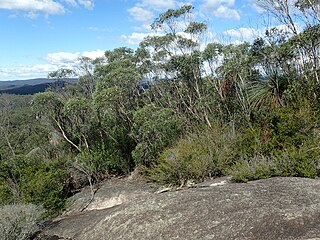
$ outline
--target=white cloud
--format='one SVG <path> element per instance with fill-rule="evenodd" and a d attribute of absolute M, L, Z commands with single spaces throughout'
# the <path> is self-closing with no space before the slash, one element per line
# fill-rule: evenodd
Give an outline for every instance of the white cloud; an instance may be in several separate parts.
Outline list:
<path fill-rule="evenodd" d="M 150 36 L 159 36 L 162 34 L 148 33 L 137 33 L 135 32 L 130 35 L 121 35 L 121 40 L 129 44 L 136 45 L 143 41 L 145 37 Z"/>
<path fill-rule="evenodd" d="M 95 58 L 103 57 L 105 52 L 103 50 L 97 49 L 98 50 L 90 51 L 86 51 L 82 53 L 78 52 L 73 53 L 69 52 L 62 52 L 50 53 L 43 57 L 43 60 L 50 64 L 59 66 L 60 67 L 71 67 L 77 64 L 80 57 L 88 57 L 92 59 L 97 59 Z"/>
<path fill-rule="evenodd" d="M 94 51 L 83 52 L 82 56 L 91 58 L 92 59 L 101 58 L 99 57 L 104 57 L 105 53 L 105 51 L 98 49 Z"/>
<path fill-rule="evenodd" d="M 128 10 L 129 14 L 137 21 L 142 22 L 151 22 L 154 18 L 154 16 L 152 12 L 150 11 L 137 6 L 134 6 Z"/>
<path fill-rule="evenodd" d="M 233 9 L 232 7 L 234 6 L 235 2 L 235 0 L 203 0 L 203 4 L 201 5 L 201 9 L 203 9 L 205 11 L 212 13 L 214 16 L 224 18 L 230 18 L 238 20 L 240 20 L 240 16 L 237 10 Z"/>
<path fill-rule="evenodd" d="M 245 39 L 250 40 L 262 35 L 263 33 L 263 31 L 258 29 L 252 28 L 241 28 L 237 29 L 233 29 L 227 30 L 222 33 L 226 36 L 227 36 L 235 38 Z"/>
<path fill-rule="evenodd" d="M 166 10 L 170 8 L 175 8 L 176 6 L 177 1 L 171 0 L 142 0 L 141 3 L 141 5 L 145 7 L 149 7 L 158 10 Z"/>
<path fill-rule="evenodd" d="M 253 10 L 254 10 L 258 13 L 261 14 L 266 12 L 266 11 L 263 7 L 259 6 L 259 5 L 256 0 L 249 0 L 249 4 Z"/>
<path fill-rule="evenodd" d="M 51 0 L 1 0 L 0 3 L 0 9 L 15 10 L 17 10 L 29 12 L 40 12 L 51 15 L 61 14 L 65 13 L 65 8 L 59 3 L 55 1 Z"/>
<path fill-rule="evenodd" d="M 77 6 L 77 4 L 76 0 L 62 0 L 65 2 L 70 5 L 75 6 L 73 7 Z"/>
<path fill-rule="evenodd" d="M 204 7 L 206 7 L 210 9 L 220 7 L 218 6 L 225 5 L 231 7 L 235 4 L 235 0 L 205 0 L 203 1 L 204 3 Z"/>
<path fill-rule="evenodd" d="M 1 70 L 0 71 L 0 77 L 1 79 L 12 80 L 24 79 L 29 78 L 46 77 L 48 73 L 54 71 L 58 70 L 58 67 L 53 65 L 47 64 L 38 64 L 40 65 L 28 66 L 20 66 L 12 68 L 5 68 Z"/>
<path fill-rule="evenodd" d="M 92 0 L 62 0 L 66 3 L 74 7 L 81 6 L 82 6 L 88 9 L 93 9 L 94 5 L 94 1 Z"/>
<path fill-rule="evenodd" d="M 81 5 L 87 9 L 91 9 L 89 10 L 93 9 L 94 5 L 94 4 L 93 0 L 78 0 L 78 4 Z"/>
<path fill-rule="evenodd" d="M 275 25 L 273 26 L 256 29 L 257 28 L 248 28 L 230 29 L 223 32 L 223 35 L 229 37 L 236 39 L 236 40 L 231 43 L 236 44 L 237 42 L 242 43 L 244 42 L 242 41 L 251 41 L 259 37 L 264 37 L 265 35 L 266 30 L 270 30 L 274 28 L 275 28 L 286 33 L 290 35 L 292 34 L 292 32 L 286 25 L 283 24 L 279 25 Z M 300 25 L 296 24 L 296 26 L 298 30 L 299 33 L 302 29 Z"/>
<path fill-rule="evenodd" d="M 66 4 L 73 7 L 77 7 L 81 6 L 87 9 L 93 9 L 94 5 L 94 0 L 64 0 L 60 1 L 54 0 L 0 0 L 0 9 L 4 9 L 9 10 L 26 12 L 25 16 L 31 18 L 37 17 L 37 13 L 41 13 L 47 15 L 54 15 L 63 14 L 67 11 L 64 5 Z"/>
<path fill-rule="evenodd" d="M 104 32 L 109 31 L 107 29 L 98 27 L 89 27 L 88 30 L 95 32 Z"/>
<path fill-rule="evenodd" d="M 75 53 L 63 52 L 58 52 L 56 53 L 51 53 L 46 55 L 43 59 L 44 60 L 49 63 L 51 64 L 58 65 L 66 65 L 74 63 L 77 59 L 81 56 L 79 52 Z"/>
<path fill-rule="evenodd" d="M 74 68 L 79 65 L 79 57 L 88 57 L 92 59 L 104 56 L 104 51 L 99 49 L 92 51 L 87 51 L 82 53 L 78 52 L 73 53 L 67 52 L 62 52 L 52 53 L 48 54 L 41 59 L 47 63 L 43 64 L 37 64 L 32 66 L 28 65 L 15 67 L 0 68 L 0 79 L 12 80 L 32 78 L 45 77 L 47 76 L 49 72 L 55 71 L 61 68 Z"/>
<path fill-rule="evenodd" d="M 236 10 L 228 8 L 228 7 L 223 6 L 219 6 L 216 10 L 213 11 L 213 14 L 217 17 L 228 18 L 237 19 L 235 20 L 240 20 L 240 16 L 238 12 Z"/>

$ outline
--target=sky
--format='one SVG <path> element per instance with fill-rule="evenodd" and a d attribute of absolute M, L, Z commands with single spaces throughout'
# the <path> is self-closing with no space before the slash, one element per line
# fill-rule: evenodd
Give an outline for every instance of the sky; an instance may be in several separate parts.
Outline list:
<path fill-rule="evenodd" d="M 251 41 L 261 33 L 265 19 L 263 10 L 258 6 L 256 0 L 0 0 L 0 81 L 7 80 L 19 80 L 42 77 L 47 77 L 48 73 L 59 69 L 72 66 L 76 63 L 78 58 L 84 56 L 92 58 L 103 56 L 105 51 L 124 46 L 135 49 L 145 36 L 152 33 L 150 25 L 159 14 L 169 9 L 175 9 L 185 4 L 191 4 L 195 7 L 193 13 L 195 20 L 206 23 L 209 28 L 208 42 L 224 42 L 235 43 L 243 41 Z"/>

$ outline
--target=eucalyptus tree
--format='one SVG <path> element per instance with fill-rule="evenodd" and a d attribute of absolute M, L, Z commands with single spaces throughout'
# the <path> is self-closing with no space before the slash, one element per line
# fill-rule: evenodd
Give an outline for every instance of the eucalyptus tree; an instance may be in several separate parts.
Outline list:
<path fill-rule="evenodd" d="M 289 41 L 296 50 L 299 61 L 296 67 L 304 77 L 305 81 L 313 80 L 309 78 L 310 62 L 312 62 L 311 66 L 313 73 L 317 66 L 318 62 L 314 59 L 318 59 L 317 52 L 317 45 L 314 41 L 317 37 L 317 27 L 320 23 L 320 2 L 317 0 L 297 0 L 293 1 L 281 0 L 259 0 L 260 5 L 269 13 L 270 13 L 290 31 L 293 41 Z M 319 77 L 315 75 L 316 81 L 319 82 Z"/>
<path fill-rule="evenodd" d="M 203 77 L 203 60 L 201 52 L 201 47 L 205 38 L 207 29 L 207 25 L 201 22 L 194 22 L 192 13 L 193 7 L 190 5 L 185 5 L 176 10 L 170 9 L 160 15 L 151 26 L 157 33 L 153 36 L 146 37 L 140 45 L 141 48 L 148 49 L 150 52 L 153 65 L 149 68 L 149 72 L 157 79 L 157 84 L 154 84 L 148 91 L 151 95 L 150 99 L 157 102 L 161 106 L 170 108 L 181 117 L 185 118 L 188 123 L 193 121 L 211 126 L 208 109 L 203 103 L 206 96 L 204 92 L 207 87 Z"/>
<path fill-rule="evenodd" d="M 139 82 L 142 78 L 141 72 L 144 72 L 144 65 L 141 61 L 144 57 L 146 53 L 142 52 L 136 54 L 132 49 L 123 47 L 110 51 L 106 51 L 105 56 L 105 62 L 98 63 L 95 68 L 95 76 L 98 80 L 93 97 L 93 105 L 96 110 L 105 140 L 105 144 L 117 150 L 127 163 L 129 167 L 132 163 L 131 152 L 134 148 L 135 143 L 130 134 L 133 121 L 133 112 L 139 107 L 138 88 Z"/>
<path fill-rule="evenodd" d="M 319 0 L 299 0 L 295 2 L 295 7 L 296 7 L 300 10 L 304 17 L 306 25 L 310 27 L 311 26 L 316 25 L 320 23 L 320 4 Z"/>

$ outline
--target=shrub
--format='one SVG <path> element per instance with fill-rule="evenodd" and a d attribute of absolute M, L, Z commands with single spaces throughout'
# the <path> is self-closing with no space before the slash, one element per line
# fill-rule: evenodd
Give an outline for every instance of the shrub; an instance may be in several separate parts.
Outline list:
<path fill-rule="evenodd" d="M 181 136 L 183 127 L 182 121 L 174 113 L 171 109 L 165 108 L 159 108 L 154 105 L 150 104 L 145 106 L 134 113 L 134 121 L 132 129 L 132 134 L 133 138 L 137 141 L 137 145 L 133 152 L 131 153 L 136 165 L 142 165 L 149 166 L 153 162 L 155 162 L 157 157 L 160 152 L 171 144 Z"/>
<path fill-rule="evenodd" d="M 11 203 L 14 199 L 14 197 L 11 190 L 9 185 L 6 179 L 0 178 L 0 205 L 3 205 Z"/>
<path fill-rule="evenodd" d="M 68 192 L 69 176 L 65 169 L 65 161 L 57 160 L 46 161 L 22 156 L 17 156 L 9 160 L 1 162 L 0 167 L 0 172 L 2 180 L 1 182 L 0 180 L 1 188 L 7 191 L 0 194 L 0 202 L 5 204 L 14 202 L 28 202 L 43 206 L 47 211 L 47 215 L 54 215 L 63 209 Z M 8 183 L 11 183 L 10 187 Z"/>
<path fill-rule="evenodd" d="M 76 163 L 89 175 L 94 178 L 98 180 L 103 178 L 110 173 L 117 173 L 126 172 L 130 170 L 128 165 L 117 150 L 112 148 L 108 149 L 105 145 L 100 147 L 97 147 L 89 151 L 86 151 L 79 154 L 76 159 Z"/>
<path fill-rule="evenodd" d="M 0 233 L 1 239 L 6 240 L 26 240 L 28 239 L 39 230 L 38 222 L 41 220 L 44 210 L 40 207 L 30 204 L 17 204 L 11 205 L 0 206 Z"/>
<path fill-rule="evenodd" d="M 154 181 L 164 184 L 183 185 L 189 180 L 201 181 L 208 177 L 217 177 L 225 174 L 231 164 L 229 156 L 230 152 L 230 148 L 234 138 L 229 127 L 221 128 L 221 126 L 215 126 L 214 128 L 203 131 L 201 134 L 193 134 L 181 140 L 173 147 L 168 149 L 161 153 L 158 161 L 149 172 L 149 178 Z"/>
<path fill-rule="evenodd" d="M 233 165 L 229 171 L 229 172 L 232 177 L 233 181 L 238 182 L 246 182 L 254 180 L 263 179 L 269 178 L 275 176 L 280 176 L 281 174 L 278 170 L 275 162 L 274 159 L 270 159 L 265 157 L 261 155 L 250 159 L 245 158 L 237 162 Z"/>
<path fill-rule="evenodd" d="M 239 182 L 245 182 L 253 180 L 262 179 L 278 176 L 289 177 L 302 177 L 313 178 L 320 174 L 319 168 L 320 160 L 320 156 L 318 151 L 319 147 L 312 148 L 315 146 L 310 143 L 303 146 L 304 147 L 287 149 L 281 152 L 279 155 L 268 157 L 262 155 L 256 156 L 252 158 L 245 158 L 233 165 L 229 172 L 232 176 L 234 181 Z"/>
<path fill-rule="evenodd" d="M 55 215 L 61 211 L 64 208 L 67 196 L 66 189 L 65 189 L 68 184 L 68 179 L 67 172 L 64 170 L 55 168 L 54 166 L 47 166 L 46 168 L 42 168 L 32 174 L 31 172 L 25 175 L 21 180 L 20 184 L 20 188 L 24 201 L 36 204 L 41 205 L 47 210 L 46 215 L 51 216 Z"/>
<path fill-rule="evenodd" d="M 317 112 L 312 108 L 308 102 L 302 100 L 301 105 L 291 106 L 274 110 L 269 113 L 267 118 L 261 119 L 256 118 L 256 122 L 242 132 L 233 148 L 233 152 L 232 157 L 236 163 L 230 171 L 235 181 L 246 182 L 246 181 L 277 176 L 288 176 L 309 177 L 313 178 L 319 174 L 319 161 L 320 157 L 319 132 L 318 128 L 319 124 L 319 117 Z"/>

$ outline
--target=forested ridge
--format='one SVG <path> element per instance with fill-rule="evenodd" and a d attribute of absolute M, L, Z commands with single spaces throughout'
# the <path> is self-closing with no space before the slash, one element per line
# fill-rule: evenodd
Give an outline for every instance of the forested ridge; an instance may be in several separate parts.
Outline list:
<path fill-rule="evenodd" d="M 175 10 L 169 10 L 159 16 L 150 27 L 165 33 L 147 37 L 136 50 L 124 47 L 105 52 L 105 57 L 93 60 L 83 57 L 77 69 L 64 69 L 51 73 L 49 77 L 58 80 L 79 75 L 78 83 L 49 89 L 33 96 L 0 95 L 1 120 L 0 125 L 0 204 L 5 205 L 15 203 L 30 203 L 44 207 L 47 216 L 52 216 L 64 210 L 66 199 L 85 185 L 91 185 L 113 176 L 126 175 L 137 168 L 151 181 L 163 184 L 183 186 L 188 180 L 197 181 L 230 174 L 234 180 L 243 182 L 276 176 L 296 176 L 314 178 L 320 175 L 320 124 L 320 80 L 319 55 L 320 31 L 319 2 L 298 0 L 292 10 L 286 1 L 263 0 L 263 6 L 286 27 L 281 29 L 274 27 L 266 28 L 265 34 L 250 43 L 233 44 L 205 43 L 207 27 L 205 23 L 192 21 L 192 6 L 187 5 Z M 298 14 L 304 29 L 298 30 L 292 18 Z M 79 183 L 76 177 L 81 173 L 88 180 Z"/>

